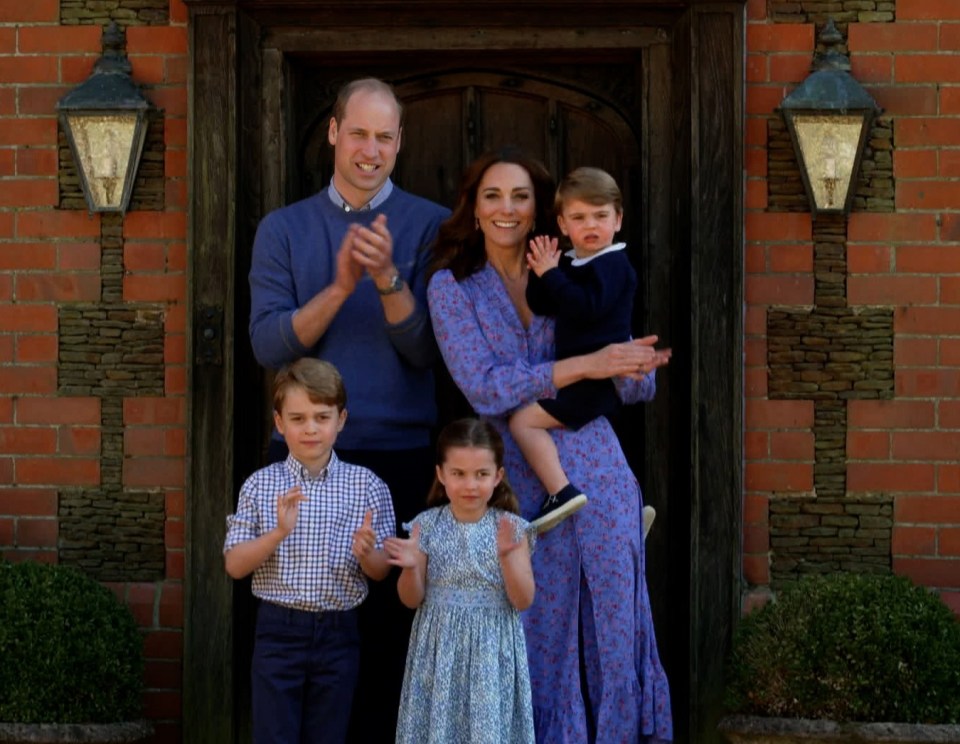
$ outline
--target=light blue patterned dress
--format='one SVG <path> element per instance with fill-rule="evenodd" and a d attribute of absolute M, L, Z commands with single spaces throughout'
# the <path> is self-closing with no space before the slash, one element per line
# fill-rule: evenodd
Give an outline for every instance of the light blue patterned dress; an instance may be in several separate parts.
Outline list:
<path fill-rule="evenodd" d="M 397 728 L 396 744 L 534 744 L 530 681 L 524 635 L 519 612 L 507 600 L 496 545 L 499 517 L 505 514 L 514 525 L 518 539 L 525 531 L 532 536 L 524 519 L 491 507 L 476 523 L 458 522 L 447 505 L 425 511 L 403 527 L 410 531 L 415 523 L 420 525 L 420 547 L 427 556 L 426 595 L 416 613 L 410 639 Z"/>

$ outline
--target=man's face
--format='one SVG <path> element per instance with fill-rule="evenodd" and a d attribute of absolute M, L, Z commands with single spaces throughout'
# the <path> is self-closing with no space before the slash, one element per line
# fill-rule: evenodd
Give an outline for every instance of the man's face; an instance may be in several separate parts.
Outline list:
<path fill-rule="evenodd" d="M 335 163 L 334 186 L 347 203 L 356 208 L 362 207 L 380 190 L 394 168 L 401 141 L 400 115 L 395 102 L 390 96 L 381 92 L 358 90 L 348 100 L 342 120 L 338 123 L 332 117 L 329 125 L 328 140 L 335 148 Z"/>

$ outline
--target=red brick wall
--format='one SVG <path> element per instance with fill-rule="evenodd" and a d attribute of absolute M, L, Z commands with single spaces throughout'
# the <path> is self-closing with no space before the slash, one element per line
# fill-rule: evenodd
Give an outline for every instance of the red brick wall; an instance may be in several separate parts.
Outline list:
<path fill-rule="evenodd" d="M 955 0 L 898 0 L 894 23 L 850 23 L 849 44 L 854 73 L 894 120 L 895 213 L 853 213 L 848 230 L 848 297 L 850 304 L 883 304 L 895 307 L 896 392 L 892 401 L 853 401 L 848 413 L 847 486 L 851 492 L 886 491 L 894 495 L 893 569 L 942 591 L 947 601 L 960 613 L 960 66 L 960 3 Z M 57 395 L 57 303 L 95 300 L 100 290 L 100 217 L 58 208 L 56 100 L 88 75 L 99 52 L 100 26 L 60 25 L 58 0 L 33 0 L 27 3 L 0 2 L 0 551 L 10 559 L 57 560 L 57 490 L 99 483 L 100 399 Z M 163 580 L 112 584 L 143 626 L 148 659 L 145 709 L 158 726 L 157 742 L 179 741 L 186 432 L 186 12 L 179 0 L 171 0 L 168 26 L 131 26 L 126 37 L 134 75 L 154 104 L 164 109 L 164 212 L 129 212 L 124 221 L 124 301 L 160 303 L 164 310 L 164 395 L 126 400 L 123 407 L 125 464 L 124 486 L 164 492 L 166 560 Z M 767 122 L 779 102 L 808 73 L 815 37 L 813 24 L 772 22 L 765 0 L 748 0 L 746 141 L 746 382 L 744 575 L 754 595 L 762 595 L 770 580 L 769 502 L 780 495 L 810 491 L 813 481 L 812 402 L 767 399 L 766 308 L 812 303 L 812 223 L 808 213 L 767 212 Z"/>
<path fill-rule="evenodd" d="M 100 483 L 101 399 L 57 394 L 58 304 L 66 302 L 96 302 L 100 296 L 100 218 L 82 211 L 58 209 L 58 133 L 54 107 L 59 97 L 88 76 L 100 51 L 100 25 L 60 25 L 60 1 L 0 2 L 0 553 L 8 559 L 58 560 L 57 493 L 66 488 Z M 156 742 L 179 742 L 183 607 L 186 422 L 186 128 L 187 13 L 180 0 L 170 0 L 169 26 L 130 26 L 126 38 L 134 79 L 143 85 L 145 95 L 164 112 L 164 211 L 128 213 L 123 223 L 124 254 L 123 301 L 155 303 L 164 316 L 164 395 L 132 398 L 123 401 L 123 488 L 162 492 L 165 503 L 165 564 L 162 580 L 109 584 L 131 608 L 144 632 L 147 661 L 145 711 L 157 726 Z"/>
<path fill-rule="evenodd" d="M 960 235 L 960 4 L 955 0 L 897 0 L 893 22 L 850 22 L 847 35 L 853 73 L 893 120 L 895 209 L 891 214 L 856 210 L 849 219 L 847 238 L 847 304 L 893 306 L 895 390 L 892 400 L 859 400 L 848 403 L 846 449 L 846 487 L 849 494 L 885 493 L 893 497 L 892 569 L 922 584 L 939 589 L 947 603 L 960 612 Z M 782 23 L 769 16 L 767 0 L 749 0 L 747 10 L 746 177 L 746 422 L 745 441 L 744 576 L 751 588 L 746 604 L 762 599 L 770 583 L 771 547 L 770 506 L 778 497 L 809 492 L 813 486 L 813 402 L 768 399 L 766 318 L 768 308 L 775 305 L 812 305 L 814 287 L 811 215 L 768 211 L 767 123 L 781 99 L 808 75 L 815 39 L 814 23 Z"/>

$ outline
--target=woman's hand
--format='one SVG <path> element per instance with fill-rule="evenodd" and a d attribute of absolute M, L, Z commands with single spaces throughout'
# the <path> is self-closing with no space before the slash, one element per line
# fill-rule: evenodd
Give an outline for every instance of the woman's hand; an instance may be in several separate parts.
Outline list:
<path fill-rule="evenodd" d="M 604 379 L 621 377 L 626 378 L 641 379 L 650 372 L 668 363 L 673 351 L 669 349 L 655 349 L 654 345 L 659 338 L 655 335 L 620 343 L 610 344 L 595 352 L 559 360 L 554 363 L 552 379 L 554 386 L 559 389 L 583 379 Z"/>
<path fill-rule="evenodd" d="M 588 369 L 588 377 L 595 379 L 603 379 L 620 376 L 639 378 L 668 363 L 672 355 L 672 349 L 655 349 L 654 344 L 659 340 L 655 334 L 623 343 L 611 344 L 585 357 L 589 360 Z"/>

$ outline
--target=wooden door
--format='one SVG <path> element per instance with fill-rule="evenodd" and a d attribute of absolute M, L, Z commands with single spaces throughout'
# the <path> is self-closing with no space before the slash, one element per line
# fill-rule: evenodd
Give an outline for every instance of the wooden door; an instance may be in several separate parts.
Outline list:
<path fill-rule="evenodd" d="M 224 579 L 219 548 L 225 514 L 232 510 L 241 478 L 259 464 L 264 425 L 262 375 L 249 349 L 247 272 L 255 227 L 265 212 L 313 192 L 330 181 L 330 154 L 325 135 L 335 90 L 345 81 L 370 74 L 391 81 L 408 107 L 404 141 L 394 176 L 400 187 L 450 205 L 463 167 L 479 152 L 510 141 L 540 156 L 556 176 L 582 163 L 603 166 L 619 180 L 625 196 L 624 236 L 641 279 L 641 298 L 635 310 L 634 330 L 658 332 L 676 351 L 668 373 L 660 379 L 657 400 L 617 426 L 625 451 L 659 517 L 647 546 L 647 576 L 662 657 L 670 679 L 677 742 L 714 742 L 724 654 L 739 607 L 742 373 L 742 146 L 743 0 L 596 0 L 587 11 L 564 0 L 489 0 L 481 4 L 425 0 L 373 3 L 361 13 L 347 13 L 333 0 L 185 0 L 190 10 L 192 71 L 191 104 L 191 296 L 197 313 L 222 310 L 225 353 L 217 365 L 193 358 L 191 385 L 191 473 L 187 507 L 187 557 L 184 674 L 184 741 L 208 744 L 246 741 L 244 684 L 248 677 L 243 624 L 249 592 Z"/>
<path fill-rule="evenodd" d="M 505 63 L 500 71 L 464 68 L 454 60 L 442 59 L 428 65 L 411 67 L 398 77 L 396 69 L 357 68 L 355 75 L 376 75 L 393 82 L 405 109 L 401 152 L 392 178 L 401 188 L 453 208 L 462 171 L 481 153 L 508 145 L 519 146 L 542 161 L 556 178 L 581 165 L 600 167 L 611 173 L 621 186 L 625 210 L 624 226 L 618 237 L 626 241 L 635 267 L 642 274 L 644 257 L 641 224 L 640 90 L 636 90 L 631 68 L 601 60 L 588 67 L 559 64 L 534 70 Z M 288 165 L 293 198 L 304 198 L 329 184 L 333 170 L 333 151 L 327 140 L 328 123 L 342 70 L 334 77 L 309 64 L 294 64 L 290 72 L 300 105 L 293 131 L 302 132 L 296 151 L 303 154 Z M 458 416 L 473 413 L 443 367 L 437 369 L 440 425 Z M 625 448 L 630 453 L 642 453 L 641 426 L 633 426 Z M 638 292 L 636 332 L 643 330 L 642 293 Z M 604 82 L 587 93 L 584 82 Z"/>

